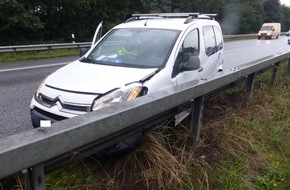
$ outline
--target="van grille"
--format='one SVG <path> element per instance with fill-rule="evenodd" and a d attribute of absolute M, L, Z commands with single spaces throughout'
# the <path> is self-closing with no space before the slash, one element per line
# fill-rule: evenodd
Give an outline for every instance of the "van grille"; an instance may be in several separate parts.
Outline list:
<path fill-rule="evenodd" d="M 47 107 L 51 107 L 55 105 L 56 105 L 57 101 L 58 102 L 60 103 L 62 108 L 64 109 L 76 111 L 85 112 L 89 112 L 91 108 L 90 106 L 80 105 L 75 105 L 64 103 L 58 98 L 54 99 L 52 99 L 42 94 L 41 95 L 39 100 L 38 98 L 39 103 L 40 103 L 45 106 Z"/>

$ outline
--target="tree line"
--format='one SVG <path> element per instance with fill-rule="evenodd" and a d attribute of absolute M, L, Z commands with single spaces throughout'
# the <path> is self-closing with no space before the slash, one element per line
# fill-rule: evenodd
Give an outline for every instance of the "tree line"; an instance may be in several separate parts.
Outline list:
<path fill-rule="evenodd" d="M 0 46 L 7 45 L 33 44 L 44 43 L 54 43 L 73 42 L 72 34 L 74 34 L 76 42 L 91 41 L 95 30 L 98 24 L 102 21 L 104 26 L 103 33 L 107 31 L 115 25 L 124 21 L 129 18 L 131 14 L 136 13 L 175 12 L 189 12 L 212 13 L 218 14 L 217 19 L 221 25 L 224 34 L 239 34 L 256 33 L 264 22 L 280 22 L 282 26 L 282 31 L 287 31 L 290 27 L 290 7 L 281 4 L 279 0 L 182 0 L 124 0 L 122 1 L 114 0 L 20 0 L 0 0 Z"/>

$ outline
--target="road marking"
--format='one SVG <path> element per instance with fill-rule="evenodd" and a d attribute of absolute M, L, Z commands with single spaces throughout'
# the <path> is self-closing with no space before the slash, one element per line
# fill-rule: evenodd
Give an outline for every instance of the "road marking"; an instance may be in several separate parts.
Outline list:
<path fill-rule="evenodd" d="M 64 63 L 51 64 L 43 65 L 35 66 L 23 67 L 10 69 L 6 69 L 0 70 L 0 73 L 3 72 L 16 71 L 21 70 L 34 69 L 46 67 L 51 67 L 56 66 L 65 65 L 71 62 L 66 62 Z"/>

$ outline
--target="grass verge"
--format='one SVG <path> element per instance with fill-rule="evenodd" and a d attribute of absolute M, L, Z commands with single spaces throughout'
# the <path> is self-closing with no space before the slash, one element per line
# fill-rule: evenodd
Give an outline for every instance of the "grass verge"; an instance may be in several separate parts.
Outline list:
<path fill-rule="evenodd" d="M 34 51 L 20 52 L 14 53 L 16 52 L 6 53 L 0 53 L 0 63 L 5 63 L 15 61 L 31 60 L 36 59 L 51 58 L 65 56 L 71 56 L 78 55 L 79 53 L 79 49 L 56 49 L 54 50 L 50 50 Z"/>

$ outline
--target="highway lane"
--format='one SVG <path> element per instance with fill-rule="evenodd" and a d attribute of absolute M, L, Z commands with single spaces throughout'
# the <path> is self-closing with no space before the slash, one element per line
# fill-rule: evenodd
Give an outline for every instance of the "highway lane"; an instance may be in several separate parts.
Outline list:
<path fill-rule="evenodd" d="M 268 40 L 262 39 L 261 40 L 255 39 L 236 41 L 225 42 L 225 46 L 224 59 L 225 59 L 224 64 L 224 69 L 229 69 L 234 67 L 238 67 L 243 65 L 263 58 L 267 56 L 275 55 L 281 53 L 285 53 L 286 51 L 290 51 L 290 46 L 287 42 L 287 38 L 285 36 L 281 36 L 277 39 Z"/>
<path fill-rule="evenodd" d="M 0 138 L 6 136 L 15 134 L 32 128 L 30 120 L 30 112 L 29 107 L 32 96 L 36 89 L 40 83 L 46 76 L 62 66 L 78 58 L 76 57 L 66 57 L 62 58 L 50 59 L 27 61 L 0 64 L 0 131 Z"/>
<path fill-rule="evenodd" d="M 29 107 L 32 96 L 40 82 L 49 74 L 73 60 L 77 59 L 77 57 L 67 57 L 63 58 L 45 59 L 44 60 L 16 62 L 12 63 L 6 63 L 0 64 L 0 138 L 6 136 L 15 134 L 32 128 L 30 120 L 30 112 Z M 267 56 L 273 55 L 287 51 L 290 51 L 290 45 L 288 45 L 285 36 L 281 36 L 279 39 L 265 40 L 256 40 L 258 39 L 239 41 L 225 42 L 224 66 L 224 70 L 240 66 L 246 63 L 249 63 Z"/>

